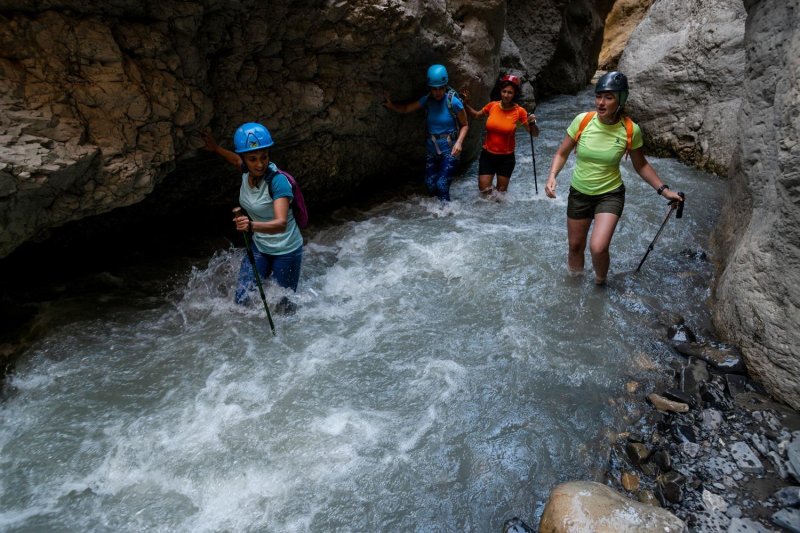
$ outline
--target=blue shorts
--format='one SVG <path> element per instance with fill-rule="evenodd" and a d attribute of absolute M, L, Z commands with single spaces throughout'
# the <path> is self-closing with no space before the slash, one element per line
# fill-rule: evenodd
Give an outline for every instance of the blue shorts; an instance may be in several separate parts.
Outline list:
<path fill-rule="evenodd" d="M 265 254 L 257 249 L 255 243 L 251 241 L 251 245 L 256 265 L 262 284 L 271 276 L 279 286 L 296 291 L 299 280 L 303 250 L 302 246 L 293 251 L 286 254 L 276 255 Z M 235 298 L 236 304 L 247 304 L 257 288 L 249 258 L 245 255 L 240 266 L 239 277 Z"/>

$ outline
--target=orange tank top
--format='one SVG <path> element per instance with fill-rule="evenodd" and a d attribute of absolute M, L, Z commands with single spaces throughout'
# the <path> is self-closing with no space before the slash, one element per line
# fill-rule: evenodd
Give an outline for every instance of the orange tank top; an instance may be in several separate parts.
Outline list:
<path fill-rule="evenodd" d="M 527 124 L 528 120 L 528 114 L 521 106 L 517 105 L 510 109 L 503 109 L 498 101 L 493 101 L 484 106 L 482 112 L 488 116 L 486 123 L 486 138 L 483 147 L 489 152 L 495 154 L 510 154 L 514 152 L 515 146 L 515 138 L 517 123 Z"/>

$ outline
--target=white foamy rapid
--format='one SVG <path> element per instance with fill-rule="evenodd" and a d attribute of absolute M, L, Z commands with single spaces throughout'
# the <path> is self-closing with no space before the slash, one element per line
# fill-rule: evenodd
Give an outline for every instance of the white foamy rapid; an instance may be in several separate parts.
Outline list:
<path fill-rule="evenodd" d="M 702 321 L 711 267 L 691 254 L 704 248 L 722 190 L 720 181 L 669 160 L 651 160 L 666 182 L 689 197 L 684 219 L 670 221 L 639 276 L 631 275 L 665 215 L 664 202 L 624 164 L 628 203 L 612 248 L 612 271 L 607 289 L 595 288 L 590 275 L 574 279 L 566 275 L 566 191 L 572 160 L 561 176 L 558 200 L 545 199 L 544 184 L 551 158 L 573 114 L 592 105 L 589 93 L 543 103 L 536 112 L 544 135 L 535 144 L 539 194 L 535 195 L 529 137 L 522 131 L 518 137 L 518 163 L 507 197 L 500 204 L 478 199 L 475 165 L 452 188 L 453 204 L 445 209 L 423 196 L 398 199 L 361 212 L 349 211 L 347 221 L 313 231 L 307 243 L 295 317 L 275 316 L 278 337 L 271 336 L 260 301 L 245 309 L 234 305 L 231 297 L 242 250 L 221 250 L 160 306 L 108 312 L 55 329 L 28 351 L 10 382 L 17 391 L 3 404 L 0 431 L 0 531 L 497 531 L 510 516 L 532 517 L 552 486 L 559 481 L 593 475 L 605 466 L 596 442 L 608 426 L 621 426 L 623 386 L 628 379 L 647 380 L 641 360 L 662 358 L 668 349 L 650 326 L 660 310 L 677 311 Z M 284 293 L 270 287 L 267 298 L 274 304 Z"/>

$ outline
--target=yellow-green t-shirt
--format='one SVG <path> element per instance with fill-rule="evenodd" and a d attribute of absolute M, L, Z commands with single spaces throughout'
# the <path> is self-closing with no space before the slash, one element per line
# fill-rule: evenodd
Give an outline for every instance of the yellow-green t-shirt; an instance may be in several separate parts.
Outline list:
<path fill-rule="evenodd" d="M 576 163 L 571 182 L 571 186 L 582 193 L 590 195 L 599 195 L 615 190 L 623 184 L 619 166 L 620 161 L 626 150 L 627 142 L 627 136 L 625 126 L 622 120 L 612 125 L 603 124 L 596 114 L 584 129 L 578 142 Z M 566 131 L 572 139 L 576 137 L 580 124 L 587 113 L 582 113 L 575 117 Z M 642 147 L 643 143 L 641 131 L 638 125 L 634 123 L 632 137 L 631 148 L 636 149 Z"/>

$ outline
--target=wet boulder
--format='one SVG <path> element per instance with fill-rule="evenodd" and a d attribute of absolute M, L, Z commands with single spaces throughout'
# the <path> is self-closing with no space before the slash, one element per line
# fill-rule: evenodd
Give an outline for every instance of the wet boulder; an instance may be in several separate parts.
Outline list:
<path fill-rule="evenodd" d="M 543 513 L 539 529 L 540 533 L 562 533 L 580 531 L 592 531 L 598 533 L 630 533 L 644 531 L 662 531 L 681 532 L 687 530 L 685 523 L 667 510 L 632 500 L 604 485 L 588 481 L 575 481 L 558 485 L 551 492 Z"/>
<path fill-rule="evenodd" d="M 667 502 L 674 503 L 678 503 L 682 501 L 683 497 L 683 491 L 686 481 L 685 477 L 675 471 L 669 471 L 658 476 L 656 494 L 665 506 Z"/>
<path fill-rule="evenodd" d="M 668 338 L 674 343 L 692 343 L 696 342 L 696 337 L 693 331 L 685 324 L 676 324 L 668 329 Z"/>
<path fill-rule="evenodd" d="M 680 387 L 683 392 L 695 396 L 699 396 L 703 384 L 709 381 L 710 377 L 706 363 L 701 359 L 692 357 L 682 369 L 680 379 Z"/>

